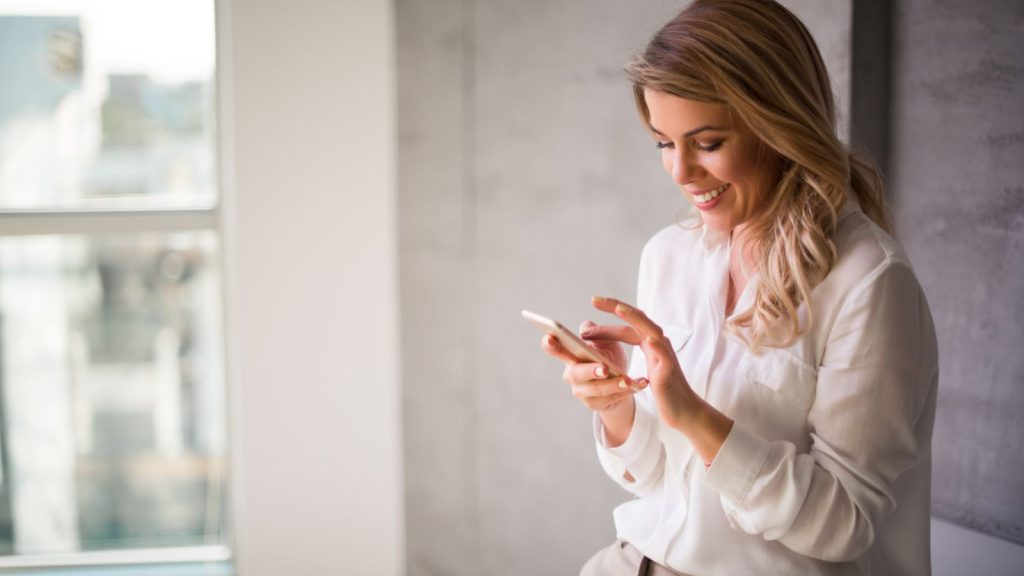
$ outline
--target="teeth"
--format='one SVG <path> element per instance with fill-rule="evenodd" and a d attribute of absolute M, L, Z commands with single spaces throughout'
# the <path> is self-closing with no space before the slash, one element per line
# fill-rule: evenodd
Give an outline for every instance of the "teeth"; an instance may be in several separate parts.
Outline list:
<path fill-rule="evenodd" d="M 705 194 L 694 195 L 695 200 L 699 203 L 706 203 L 719 196 L 725 191 L 729 184 L 725 184 L 713 190 L 712 190 Z"/>

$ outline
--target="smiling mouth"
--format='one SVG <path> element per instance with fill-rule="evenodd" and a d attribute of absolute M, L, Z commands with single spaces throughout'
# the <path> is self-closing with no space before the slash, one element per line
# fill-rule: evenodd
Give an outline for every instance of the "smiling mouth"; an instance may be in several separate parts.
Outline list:
<path fill-rule="evenodd" d="M 730 184 L 726 183 L 721 186 L 710 191 L 704 194 L 696 194 L 692 196 L 697 203 L 707 203 L 718 197 L 729 188 Z"/>

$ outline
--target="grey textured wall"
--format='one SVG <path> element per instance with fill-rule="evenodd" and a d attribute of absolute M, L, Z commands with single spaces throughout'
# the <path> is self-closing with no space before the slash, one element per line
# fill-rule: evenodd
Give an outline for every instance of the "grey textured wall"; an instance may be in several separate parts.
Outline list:
<path fill-rule="evenodd" d="M 684 202 L 662 170 L 656 149 L 639 124 L 621 67 L 683 3 L 648 0 L 503 1 L 499 0 L 398 0 L 397 7 L 399 50 L 399 201 L 408 569 L 410 575 L 574 574 L 591 554 L 614 538 L 611 509 L 628 496 L 602 474 L 594 452 L 590 416 L 561 383 L 561 366 L 539 351 L 539 334 L 519 318 L 519 309 L 530 308 L 574 324 L 592 316 L 588 296 L 598 292 L 633 300 L 640 249 L 651 234 L 671 222 Z M 789 2 L 821 41 L 844 111 L 849 92 L 850 0 Z"/>
<path fill-rule="evenodd" d="M 1024 249 L 1024 19 L 1024 4 L 1016 0 L 959 1 L 901 0 L 896 3 L 893 75 L 892 192 L 897 205 L 900 235 L 926 291 L 936 321 L 940 350 L 940 391 L 934 441 L 933 513 L 1024 544 L 1024 459 L 1020 442 L 1024 435 Z"/>
<path fill-rule="evenodd" d="M 613 535 L 610 511 L 627 496 L 602 475 L 593 450 L 589 414 L 571 397 L 560 378 L 561 368 L 538 350 L 539 337 L 518 315 L 525 306 L 577 323 L 587 317 L 591 292 L 605 292 L 633 299 L 638 254 L 647 236 L 671 219 L 681 202 L 660 170 L 655 149 L 637 121 L 621 66 L 657 26 L 680 8 L 676 2 L 520 2 L 439 0 L 398 2 L 400 153 L 400 220 L 408 558 L 409 574 L 569 574 Z"/>

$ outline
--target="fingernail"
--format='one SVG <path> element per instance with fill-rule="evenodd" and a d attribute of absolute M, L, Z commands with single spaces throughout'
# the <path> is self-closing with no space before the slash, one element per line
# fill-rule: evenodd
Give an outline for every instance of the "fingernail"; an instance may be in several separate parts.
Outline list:
<path fill-rule="evenodd" d="M 623 313 L 627 311 L 627 309 L 625 305 L 621 303 L 620 303 L 616 305 L 615 309 L 617 313 Z"/>
<path fill-rule="evenodd" d="M 642 391 L 648 385 L 649 381 L 645 378 L 641 378 L 635 382 L 633 389 L 635 391 Z"/>
<path fill-rule="evenodd" d="M 624 390 L 628 388 L 628 386 L 625 380 L 620 380 L 618 384 L 619 389 L 623 389 Z"/>
<path fill-rule="evenodd" d="M 593 295 L 595 296 L 592 296 L 592 301 L 597 302 L 603 302 L 607 300 L 605 297 L 597 295 Z"/>
<path fill-rule="evenodd" d="M 595 371 L 596 376 L 600 378 L 604 378 L 608 375 L 606 367 L 602 365 L 603 366 L 598 366 Z"/>

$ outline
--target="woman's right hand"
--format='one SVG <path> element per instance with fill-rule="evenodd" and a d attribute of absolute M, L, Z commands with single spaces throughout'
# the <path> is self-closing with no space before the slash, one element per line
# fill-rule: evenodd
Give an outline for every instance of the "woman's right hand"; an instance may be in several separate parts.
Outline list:
<path fill-rule="evenodd" d="M 632 395 L 647 385 L 646 379 L 634 381 L 628 377 L 611 376 L 607 366 L 599 363 L 583 362 L 569 352 L 552 335 L 544 335 L 540 346 L 546 353 L 564 362 L 563 380 L 570 385 L 572 393 L 585 407 L 601 414 L 603 418 L 614 412 L 628 412 L 632 417 L 633 407 Z M 626 355 L 621 344 L 617 340 L 589 339 L 588 344 L 600 354 L 619 366 L 627 366 Z M 581 332 L 598 326 L 587 320 L 580 328 Z"/>

